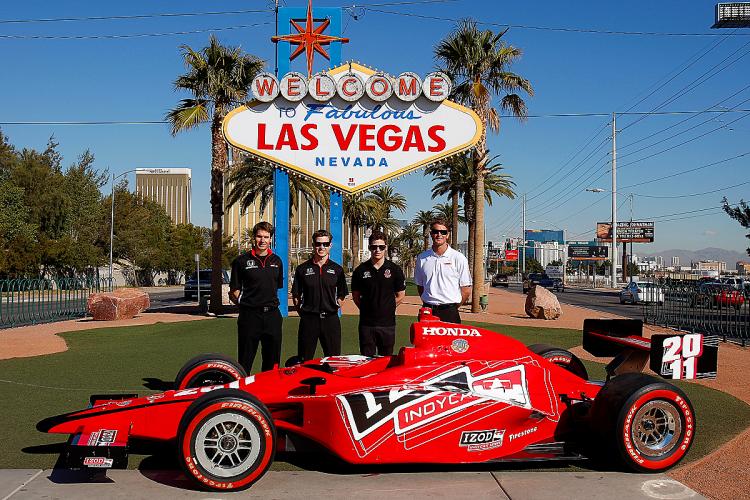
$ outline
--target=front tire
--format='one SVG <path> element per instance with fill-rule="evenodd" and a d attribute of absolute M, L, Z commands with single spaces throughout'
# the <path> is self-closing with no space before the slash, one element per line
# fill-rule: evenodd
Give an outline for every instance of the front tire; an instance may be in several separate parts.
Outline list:
<path fill-rule="evenodd" d="M 591 422 L 596 427 L 603 444 L 610 452 L 608 456 L 617 458 L 626 468 L 639 472 L 662 472 L 674 466 L 687 454 L 693 441 L 696 427 L 695 412 L 685 393 L 677 387 L 642 373 L 628 373 L 613 378 L 605 385 L 596 397 L 591 412 Z"/>
<path fill-rule="evenodd" d="M 231 358 L 220 354 L 212 353 L 197 356 L 185 363 L 177 375 L 174 384 L 176 389 L 182 389 L 216 385 L 223 385 L 246 377 L 247 375 L 244 369 L 241 365 Z"/>
<path fill-rule="evenodd" d="M 187 474 L 206 489 L 218 491 L 234 491 L 248 488 L 266 472 L 273 461 L 276 445 L 276 432 L 272 417 L 265 405 L 248 393 L 234 389 L 220 389 L 209 393 L 194 401 L 185 413 L 180 423 L 178 438 L 179 459 Z"/>

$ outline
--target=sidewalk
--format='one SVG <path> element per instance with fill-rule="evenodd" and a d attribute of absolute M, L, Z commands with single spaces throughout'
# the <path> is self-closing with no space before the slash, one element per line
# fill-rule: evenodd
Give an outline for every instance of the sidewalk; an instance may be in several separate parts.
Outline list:
<path fill-rule="evenodd" d="M 661 475 L 585 472 L 462 472 L 362 474 L 339 475 L 305 471 L 284 472 L 270 471 L 248 490 L 234 493 L 213 493 L 193 490 L 191 482 L 181 474 L 173 471 L 141 471 L 111 470 L 99 481 L 76 483 L 72 473 L 63 474 L 46 470 L 0 470 L 0 494 L 4 500 L 53 498 L 59 499 L 98 498 L 116 499 L 231 498 L 270 498 L 301 499 L 318 498 L 347 500 L 351 498 L 381 500 L 386 499 L 440 499 L 469 498 L 473 499 L 556 500 L 563 498 L 580 498 L 609 500 L 615 495 L 620 500 L 653 499 L 700 499 L 704 497 L 678 482 Z"/>

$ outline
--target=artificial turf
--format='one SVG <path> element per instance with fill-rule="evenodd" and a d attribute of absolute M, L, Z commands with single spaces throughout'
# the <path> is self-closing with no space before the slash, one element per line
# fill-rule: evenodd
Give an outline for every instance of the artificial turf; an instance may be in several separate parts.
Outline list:
<path fill-rule="evenodd" d="M 62 334 L 69 346 L 69 351 L 49 355 L 0 361 L 0 420 L 3 451 L 0 455 L 0 468 L 51 468 L 57 459 L 61 447 L 54 445 L 65 441 L 65 436 L 44 434 L 35 429 L 35 423 L 46 417 L 86 407 L 89 395 L 94 393 L 133 392 L 144 394 L 167 390 L 183 363 L 195 355 L 207 352 L 223 353 L 236 358 L 236 319 L 215 319 L 211 320 L 91 330 Z M 692 460 L 705 455 L 744 429 L 750 420 L 750 406 L 727 394 L 694 384 L 683 382 L 682 386 L 694 404 L 699 427 L 693 447 L 685 460 Z M 474 323 L 486 328 L 504 333 L 527 344 L 543 342 L 565 348 L 580 344 L 580 332 L 573 330 L 502 326 Z M 342 316 L 342 353 L 358 353 L 357 316 Z M 284 322 L 282 360 L 296 354 L 298 318 L 286 318 Z M 396 346 L 408 345 L 408 333 L 412 318 L 398 317 Z M 156 468 L 164 464 L 157 463 L 149 465 L 149 458 L 131 455 L 130 466 Z M 603 365 L 586 362 L 591 378 L 604 378 Z M 254 371 L 260 369 L 260 356 L 257 356 Z M 280 462 L 275 468 L 292 467 Z"/>

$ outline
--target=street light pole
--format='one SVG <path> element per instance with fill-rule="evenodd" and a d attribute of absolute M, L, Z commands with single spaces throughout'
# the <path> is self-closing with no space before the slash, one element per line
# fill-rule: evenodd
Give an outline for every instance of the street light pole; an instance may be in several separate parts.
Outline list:
<path fill-rule="evenodd" d="M 612 118 L 612 249 L 611 272 L 611 288 L 617 288 L 617 274 L 616 270 L 618 258 L 617 257 L 617 208 L 616 193 L 617 190 L 616 181 L 616 115 L 613 111 Z"/>

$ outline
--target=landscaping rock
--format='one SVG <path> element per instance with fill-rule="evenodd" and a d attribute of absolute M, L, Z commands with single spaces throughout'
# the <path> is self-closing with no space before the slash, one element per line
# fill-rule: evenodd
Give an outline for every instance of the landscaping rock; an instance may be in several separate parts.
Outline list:
<path fill-rule="evenodd" d="M 539 286 L 533 286 L 528 292 L 525 304 L 525 311 L 528 316 L 533 318 L 540 319 L 553 320 L 559 318 L 562 314 L 561 306 L 557 298 L 554 294 L 543 287 Z"/>
<path fill-rule="evenodd" d="M 122 288 L 111 292 L 95 293 L 90 295 L 87 302 L 88 310 L 94 320 L 101 321 L 110 321 L 124 319 L 130 319 L 146 309 L 150 306 L 150 300 L 148 294 L 139 289 L 131 288 Z"/>

